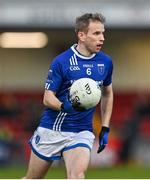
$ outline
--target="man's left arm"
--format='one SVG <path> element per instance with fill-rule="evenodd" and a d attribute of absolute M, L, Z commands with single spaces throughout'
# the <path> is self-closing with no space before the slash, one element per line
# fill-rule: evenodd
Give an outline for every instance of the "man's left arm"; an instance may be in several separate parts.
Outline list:
<path fill-rule="evenodd" d="M 113 104 L 113 91 L 112 84 L 108 86 L 104 86 L 102 90 L 101 107 L 101 113 L 102 127 L 99 137 L 99 147 L 97 152 L 99 153 L 104 149 L 108 142 L 108 137 L 110 122 L 112 112 Z"/>
<path fill-rule="evenodd" d="M 112 84 L 108 86 L 104 86 L 102 90 L 102 94 L 101 105 L 101 112 L 102 126 L 107 127 L 111 126 L 110 125 L 110 121 L 112 112 L 113 104 L 113 93 Z"/>

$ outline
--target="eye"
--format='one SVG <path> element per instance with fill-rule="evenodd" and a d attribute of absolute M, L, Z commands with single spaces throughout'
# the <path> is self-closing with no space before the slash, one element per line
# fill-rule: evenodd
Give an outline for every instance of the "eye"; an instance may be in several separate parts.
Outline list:
<path fill-rule="evenodd" d="M 98 35 L 101 34 L 101 33 L 97 31 L 98 32 L 94 32 L 94 35 Z"/>

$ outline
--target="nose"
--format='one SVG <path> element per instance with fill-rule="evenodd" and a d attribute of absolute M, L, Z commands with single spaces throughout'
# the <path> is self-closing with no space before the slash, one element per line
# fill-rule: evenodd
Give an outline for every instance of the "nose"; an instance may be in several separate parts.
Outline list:
<path fill-rule="evenodd" d="M 101 34 L 100 39 L 100 41 L 104 41 L 105 40 L 104 35 L 105 34 Z"/>

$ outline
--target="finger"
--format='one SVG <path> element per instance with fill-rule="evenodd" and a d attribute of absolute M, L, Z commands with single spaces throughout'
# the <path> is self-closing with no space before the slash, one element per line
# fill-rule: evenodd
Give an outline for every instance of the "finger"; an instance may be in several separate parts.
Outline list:
<path fill-rule="evenodd" d="M 85 111 L 86 109 L 82 107 L 75 107 L 75 110 L 78 111 Z"/>
<path fill-rule="evenodd" d="M 87 110 L 83 107 L 82 107 L 80 102 L 73 102 L 72 107 L 73 105 L 73 108 L 77 111 L 82 111 Z"/>
<path fill-rule="evenodd" d="M 99 146 L 99 147 L 97 151 L 97 153 L 99 153 L 104 150 L 105 146 L 106 145 L 103 145 Z"/>
<path fill-rule="evenodd" d="M 74 101 L 73 104 L 73 106 L 79 107 L 81 104 L 80 102 Z"/>

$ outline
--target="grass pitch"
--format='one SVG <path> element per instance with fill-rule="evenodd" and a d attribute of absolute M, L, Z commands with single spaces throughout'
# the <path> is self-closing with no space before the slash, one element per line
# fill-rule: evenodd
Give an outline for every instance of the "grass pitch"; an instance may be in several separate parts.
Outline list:
<path fill-rule="evenodd" d="M 86 179 L 150 179 L 150 167 L 145 167 L 127 166 L 118 166 L 120 167 L 106 168 L 88 169 L 87 173 L 86 174 Z M 24 176 L 26 172 L 26 168 L 22 167 L 0 167 L 0 179 L 20 179 Z M 53 168 L 49 170 L 45 178 L 50 179 L 65 179 L 66 177 L 65 169 L 63 168 L 59 169 L 57 168 Z"/>

